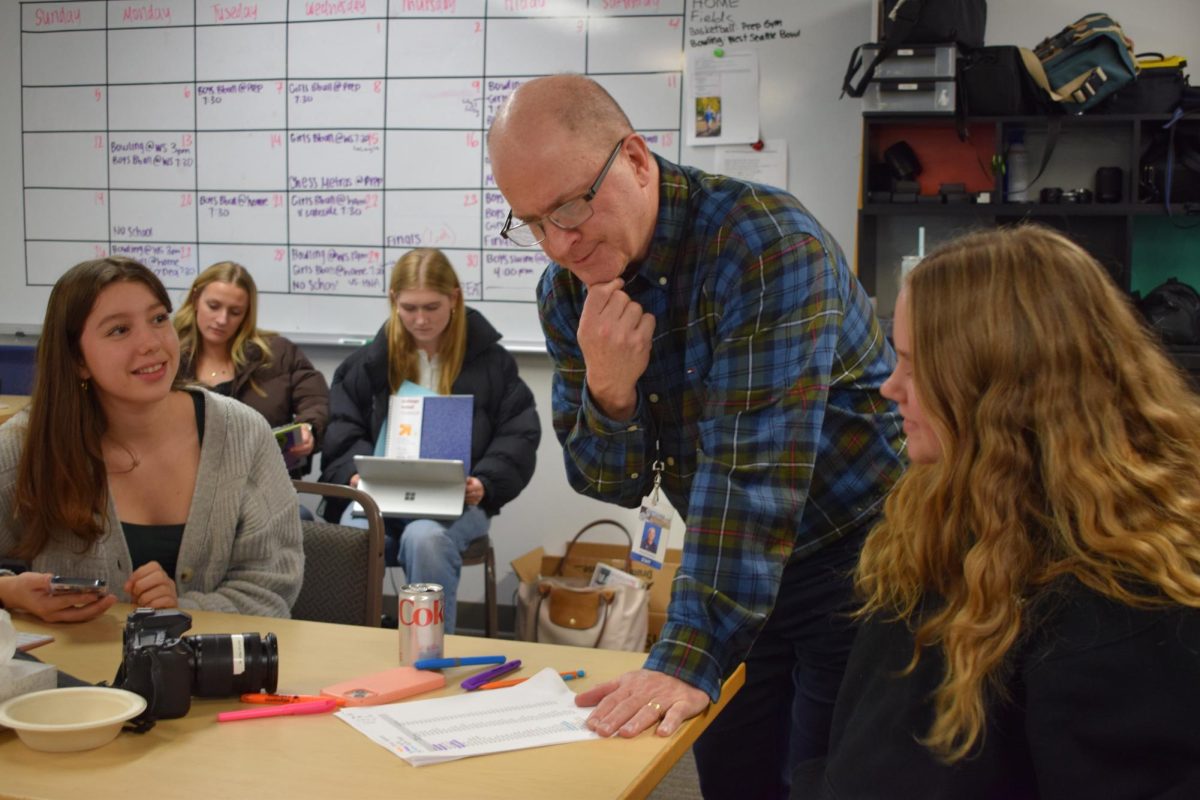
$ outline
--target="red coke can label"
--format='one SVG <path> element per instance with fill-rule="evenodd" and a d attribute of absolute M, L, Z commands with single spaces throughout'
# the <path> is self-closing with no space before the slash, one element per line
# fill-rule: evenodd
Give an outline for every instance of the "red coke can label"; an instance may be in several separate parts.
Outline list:
<path fill-rule="evenodd" d="M 444 635 L 444 594 L 442 585 L 431 583 L 404 584 L 399 591 L 398 602 L 399 653 L 401 666 L 411 666 L 416 660 L 443 657 Z"/>

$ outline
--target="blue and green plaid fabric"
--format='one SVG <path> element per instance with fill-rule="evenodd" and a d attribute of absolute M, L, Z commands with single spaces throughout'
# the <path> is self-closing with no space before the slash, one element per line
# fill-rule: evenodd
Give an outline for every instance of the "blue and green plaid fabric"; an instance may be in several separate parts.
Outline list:
<path fill-rule="evenodd" d="M 590 401 L 585 386 L 586 370 L 575 336 L 587 288 L 564 268 L 551 263 L 538 287 L 539 312 L 553 362 L 553 425 L 562 444 L 569 481 L 583 495 L 634 508 L 650 490 L 656 452 L 665 463 L 662 487 L 687 523 L 682 562 L 674 582 L 667 622 L 645 665 L 680 678 L 717 698 L 722 680 L 741 662 L 773 606 L 784 564 L 869 523 L 901 469 L 902 431 L 898 413 L 877 391 L 894 364 L 894 354 L 838 245 L 793 197 L 782 191 L 661 161 L 660 209 L 649 254 L 627 278 L 626 292 L 657 319 L 650 364 L 638 384 L 639 401 L 634 421 L 619 422 L 605 417 Z"/>

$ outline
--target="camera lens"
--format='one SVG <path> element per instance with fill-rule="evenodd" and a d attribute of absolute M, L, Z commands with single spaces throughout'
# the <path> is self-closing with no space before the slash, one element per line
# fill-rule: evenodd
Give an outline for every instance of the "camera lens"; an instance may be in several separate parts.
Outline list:
<path fill-rule="evenodd" d="M 277 639 L 272 632 L 261 637 L 255 633 L 237 634 L 200 634 L 183 637 L 191 648 L 193 655 L 193 671 L 192 694 L 198 697 L 227 697 L 256 692 L 275 692 L 278 680 L 278 652 Z"/>

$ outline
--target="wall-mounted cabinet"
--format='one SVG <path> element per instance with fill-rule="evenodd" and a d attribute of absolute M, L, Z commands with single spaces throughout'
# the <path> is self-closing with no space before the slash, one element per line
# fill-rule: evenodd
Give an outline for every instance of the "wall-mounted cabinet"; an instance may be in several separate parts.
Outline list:
<path fill-rule="evenodd" d="M 1056 118 L 1058 133 L 1048 117 L 974 118 L 963 124 L 948 116 L 864 116 L 860 204 L 856 253 L 859 278 L 876 301 L 880 317 L 891 317 L 899 286 L 901 258 L 917 254 L 918 231 L 923 228 L 926 250 L 968 230 L 1033 220 L 1065 232 L 1096 256 L 1123 289 L 1144 291 L 1173 275 L 1200 288 L 1200 203 L 1173 203 L 1170 216 L 1162 201 L 1145 182 L 1141 163 L 1145 152 L 1169 116 L 1101 115 Z M 887 149 L 901 140 L 908 144 L 920 165 L 918 201 L 891 202 L 879 182 Z M 1006 186 L 1018 170 L 1004 168 L 1015 140 L 1024 143 L 1026 180 L 1034 178 L 1048 139 L 1055 139 L 1052 157 L 1043 174 L 1029 186 Z M 1120 167 L 1119 197 L 1114 203 L 1096 200 L 1096 172 L 1099 167 Z M 986 193 L 987 202 L 933 202 L 941 184 L 963 184 L 967 194 Z M 1091 191 L 1091 202 L 1040 202 L 1042 188 Z M 1029 202 L 1009 202 L 1007 191 L 1026 189 Z M 1200 122 L 1184 122 L 1191 132 L 1200 127 Z"/>

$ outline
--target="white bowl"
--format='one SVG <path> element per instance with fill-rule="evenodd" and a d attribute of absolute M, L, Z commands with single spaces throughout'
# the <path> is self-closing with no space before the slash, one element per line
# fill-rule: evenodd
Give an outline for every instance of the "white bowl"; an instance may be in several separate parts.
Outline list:
<path fill-rule="evenodd" d="M 104 687 L 75 687 L 38 691 L 14 697 L 0 705 L 0 725 L 15 729 L 23 742 L 32 749 L 50 752 L 68 752 L 86 750 L 102 746 L 115 738 L 125 722 L 141 713 L 146 707 L 146 700 L 138 694 L 124 690 Z"/>

